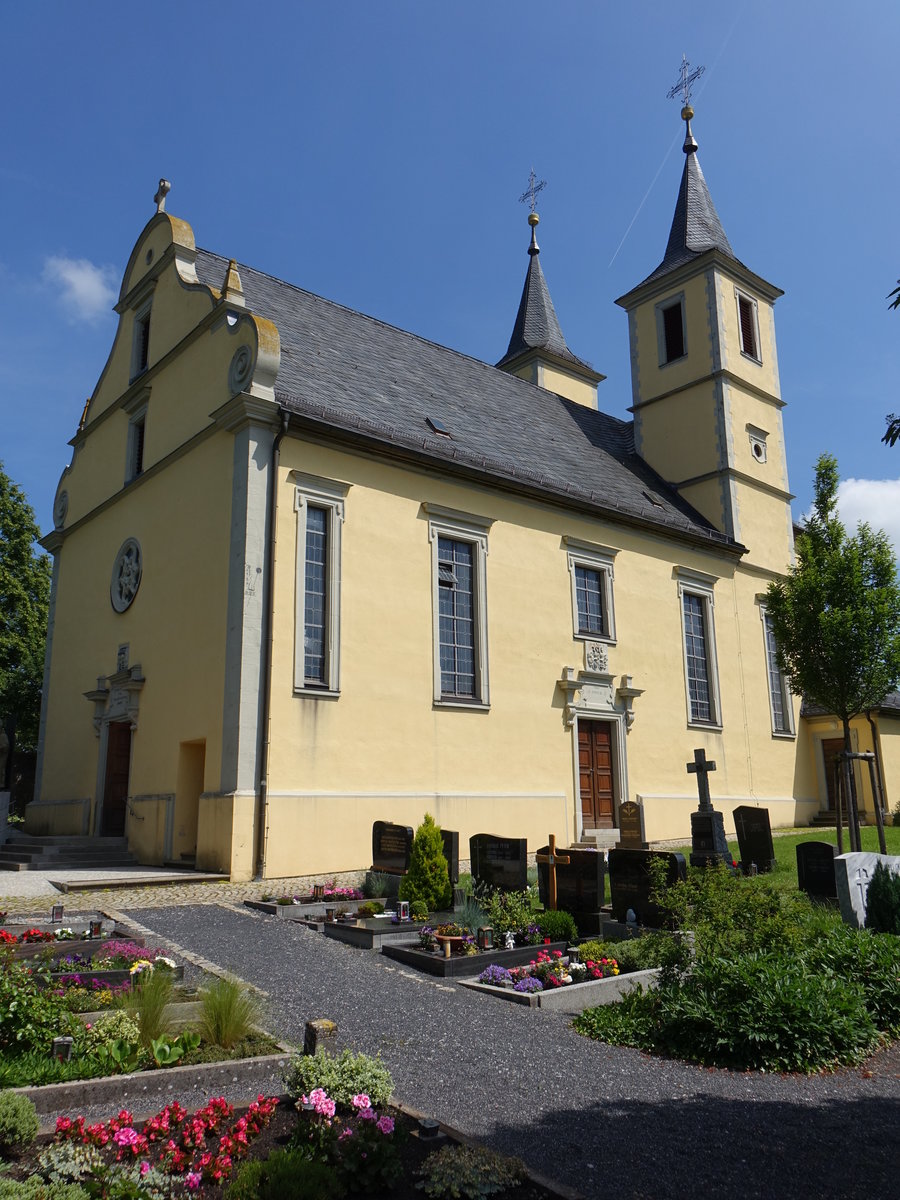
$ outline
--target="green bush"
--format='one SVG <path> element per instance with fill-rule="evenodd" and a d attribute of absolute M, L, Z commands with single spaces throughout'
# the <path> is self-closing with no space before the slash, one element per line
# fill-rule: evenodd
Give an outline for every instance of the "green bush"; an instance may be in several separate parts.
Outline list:
<path fill-rule="evenodd" d="M 287 1092 L 295 1099 L 320 1087 L 339 1105 L 349 1109 L 353 1095 L 362 1093 L 368 1094 L 374 1107 L 386 1104 L 391 1094 L 393 1083 L 390 1072 L 380 1059 L 346 1049 L 336 1056 L 324 1054 L 294 1056 L 284 1077 Z"/>
<path fill-rule="evenodd" d="M 336 1200 L 344 1194 L 344 1188 L 330 1163 L 311 1159 L 305 1151 L 297 1149 L 276 1150 L 266 1161 L 251 1161 L 240 1164 L 233 1180 L 226 1188 L 224 1194 L 225 1200 Z"/>
<path fill-rule="evenodd" d="M 93 1078 L 113 1073 L 99 1057 L 79 1057 L 63 1063 L 42 1051 L 28 1051 L 8 1058 L 0 1054 L 0 1089 L 23 1087 Z"/>
<path fill-rule="evenodd" d="M 801 953 L 800 959 L 811 973 L 856 981 L 862 989 L 867 1007 L 878 1029 L 894 1036 L 900 1035 L 900 942 L 893 935 L 854 930 L 841 924 L 819 937 L 811 940 Z"/>
<path fill-rule="evenodd" d="M 515 1187 L 525 1179 L 526 1173 L 523 1164 L 518 1160 L 505 1157 L 484 1147 L 476 1146 L 448 1145 L 429 1155 L 418 1173 L 424 1178 L 423 1189 L 428 1197 L 474 1200 L 496 1194 Z"/>
<path fill-rule="evenodd" d="M 481 905 L 471 896 L 467 896 L 462 906 L 456 913 L 456 923 L 476 937 L 478 929 L 490 924 L 487 916 Z"/>
<path fill-rule="evenodd" d="M 866 906 L 866 928 L 878 933 L 900 934 L 900 875 L 889 871 L 884 863 L 879 861 L 876 865 L 868 888 Z"/>
<path fill-rule="evenodd" d="M 374 871 L 371 871 L 367 873 L 362 886 L 363 895 L 370 898 L 375 898 L 384 897 L 388 895 L 390 883 L 390 878 L 387 873 Z"/>
<path fill-rule="evenodd" d="M 424 902 L 430 912 L 446 910 L 452 902 L 452 890 L 439 827 L 430 814 L 426 813 L 423 822 L 416 831 L 411 850 L 409 870 L 400 883 L 399 898 L 403 900 Z"/>
<path fill-rule="evenodd" d="M 417 900 L 410 903 L 410 916 L 412 920 L 418 921 L 422 921 L 426 920 L 429 914 L 428 905 L 423 901 Z"/>
<path fill-rule="evenodd" d="M 0 1178 L 0 1200 L 88 1200 L 88 1194 L 79 1184 L 46 1182 L 40 1179 L 32 1177 L 26 1181 L 17 1181 Z"/>
<path fill-rule="evenodd" d="M 683 979 L 664 979 L 655 991 L 633 993 L 618 1004 L 588 1010 L 573 1022 L 577 1031 L 601 1040 L 609 1040 L 706 1064 L 749 1070 L 809 1072 L 839 1064 L 856 1063 L 875 1048 L 880 1038 L 866 1005 L 863 988 L 858 982 L 834 975 L 810 973 L 807 965 L 790 954 L 751 953 L 728 960 L 704 958 Z"/>
<path fill-rule="evenodd" d="M 39 989 L 36 974 L 32 974 L 22 962 L 13 960 L 3 964 L 0 974 L 0 1050 L 15 1054 L 35 1050 L 49 1055 L 53 1038 L 61 1035 L 76 1034 L 80 1025 L 77 1018 L 68 1012 L 62 1000 L 49 989 Z"/>
<path fill-rule="evenodd" d="M 78 1039 L 77 1048 L 87 1054 L 91 1054 L 101 1047 L 121 1039 L 137 1045 L 142 1041 L 137 1017 L 126 1011 L 117 1010 L 100 1016 L 89 1028 L 84 1027 Z"/>
<path fill-rule="evenodd" d="M 478 897 L 488 919 L 488 924 L 493 928 L 496 940 L 507 931 L 524 935 L 531 925 L 537 926 L 533 909 L 531 893 L 527 890 L 520 892 L 500 892 L 496 891 Z"/>
<path fill-rule="evenodd" d="M 385 908 L 384 904 L 374 900 L 370 900 L 358 905 L 358 916 L 362 918 L 374 917 L 376 915 L 384 912 Z"/>
<path fill-rule="evenodd" d="M 236 980 L 221 977 L 200 991 L 201 1009 L 198 1030 L 204 1041 L 228 1049 L 249 1036 L 260 1018 L 261 1007 L 258 995 Z"/>
<path fill-rule="evenodd" d="M 6 1156 L 19 1153 L 33 1142 L 39 1130 L 39 1121 L 34 1103 L 26 1096 L 3 1091 L 0 1095 L 0 1155 Z"/>
<path fill-rule="evenodd" d="M 536 915 L 536 922 L 543 937 L 548 937 L 553 941 L 564 941 L 569 942 L 577 939 L 578 933 L 574 918 L 569 912 L 562 910 L 546 910 Z"/>

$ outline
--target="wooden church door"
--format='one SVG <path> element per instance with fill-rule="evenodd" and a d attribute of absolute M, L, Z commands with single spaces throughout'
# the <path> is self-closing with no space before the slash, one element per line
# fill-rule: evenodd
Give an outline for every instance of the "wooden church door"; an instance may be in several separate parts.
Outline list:
<path fill-rule="evenodd" d="M 582 826 L 584 830 L 614 827 L 614 809 L 612 750 L 612 725 L 608 722 L 578 719 L 578 745 L 579 779 L 582 814 Z"/>
<path fill-rule="evenodd" d="M 122 836 L 125 831 L 125 816 L 129 782 L 131 743 L 131 726 L 126 722 L 110 722 L 108 726 L 107 754 L 101 825 L 101 836 Z"/>

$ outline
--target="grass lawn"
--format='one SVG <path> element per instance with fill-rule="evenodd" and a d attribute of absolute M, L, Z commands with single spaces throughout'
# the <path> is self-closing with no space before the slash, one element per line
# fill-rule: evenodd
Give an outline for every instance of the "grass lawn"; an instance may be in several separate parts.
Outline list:
<path fill-rule="evenodd" d="M 776 888 L 797 889 L 796 845 L 804 841 L 820 841 L 837 845 L 836 828 L 805 828 L 784 833 L 773 829 L 773 842 L 776 861 L 775 870 L 766 877 Z M 861 827 L 861 846 L 863 851 L 879 853 L 878 832 L 875 826 Z M 889 855 L 900 856 L 900 826 L 886 825 L 885 830 L 886 849 Z M 734 860 L 740 861 L 737 839 L 727 841 Z M 690 862 L 691 844 L 674 848 Z M 850 852 L 848 831 L 843 829 L 844 852 Z"/>

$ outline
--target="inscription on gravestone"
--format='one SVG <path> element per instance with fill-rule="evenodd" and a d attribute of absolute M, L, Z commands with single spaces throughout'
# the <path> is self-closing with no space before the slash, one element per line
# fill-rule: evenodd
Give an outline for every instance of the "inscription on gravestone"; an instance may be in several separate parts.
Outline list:
<path fill-rule="evenodd" d="M 608 855 L 608 867 L 613 918 L 624 923 L 629 908 L 633 910 L 640 924 L 658 929 L 663 923 L 663 916 L 650 897 L 652 886 L 651 863 L 662 860 L 666 866 L 666 884 L 670 886 L 686 877 L 686 863 L 683 855 L 662 851 L 649 851 L 626 849 L 611 849 Z"/>
<path fill-rule="evenodd" d="M 900 874 L 900 857 L 884 855 L 868 852 L 850 852 L 834 859 L 838 898 L 843 922 L 851 927 L 860 928 L 865 927 L 868 889 L 876 865 L 880 862 L 893 874 Z"/>
<path fill-rule="evenodd" d="M 505 891 L 522 891 L 527 885 L 527 839 L 513 838 L 501 838 L 488 834 L 479 834 L 470 837 L 470 855 L 473 880 L 482 886 Z"/>
<path fill-rule="evenodd" d="M 617 848 L 630 849 L 647 849 L 648 845 L 645 838 L 643 806 L 634 801 L 627 800 L 621 803 L 619 807 L 618 824 L 620 832 L 620 839 Z"/>
<path fill-rule="evenodd" d="M 404 827 L 388 822 L 376 821 L 373 823 L 372 842 L 373 871 L 400 874 L 408 872 L 413 836 L 412 827 Z"/>
<path fill-rule="evenodd" d="M 837 887 L 835 869 L 836 846 L 823 841 L 810 841 L 797 844 L 796 854 L 799 888 L 812 898 L 837 899 Z"/>
<path fill-rule="evenodd" d="M 740 806 L 734 809 L 734 817 L 741 860 L 741 868 L 744 875 L 749 875 L 751 864 L 755 864 L 759 873 L 770 873 L 775 867 L 774 850 L 768 809 L 751 806 Z"/>

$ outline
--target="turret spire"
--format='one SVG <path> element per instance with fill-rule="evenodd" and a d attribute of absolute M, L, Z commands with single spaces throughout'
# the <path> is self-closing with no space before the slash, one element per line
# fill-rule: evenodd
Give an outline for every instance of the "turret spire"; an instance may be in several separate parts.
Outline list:
<path fill-rule="evenodd" d="M 732 258 L 735 256 L 714 205 L 699 163 L 698 146 L 691 127 L 694 111 L 690 103 L 685 102 L 680 114 L 685 123 L 685 136 L 683 151 L 686 157 L 677 202 L 664 258 L 656 269 L 647 279 L 652 280 L 687 262 L 710 249 L 717 249 Z M 672 97 L 678 89 L 689 95 L 689 84 L 702 72 L 701 67 L 668 93 Z M 683 60 L 682 72 L 690 64 Z"/>

